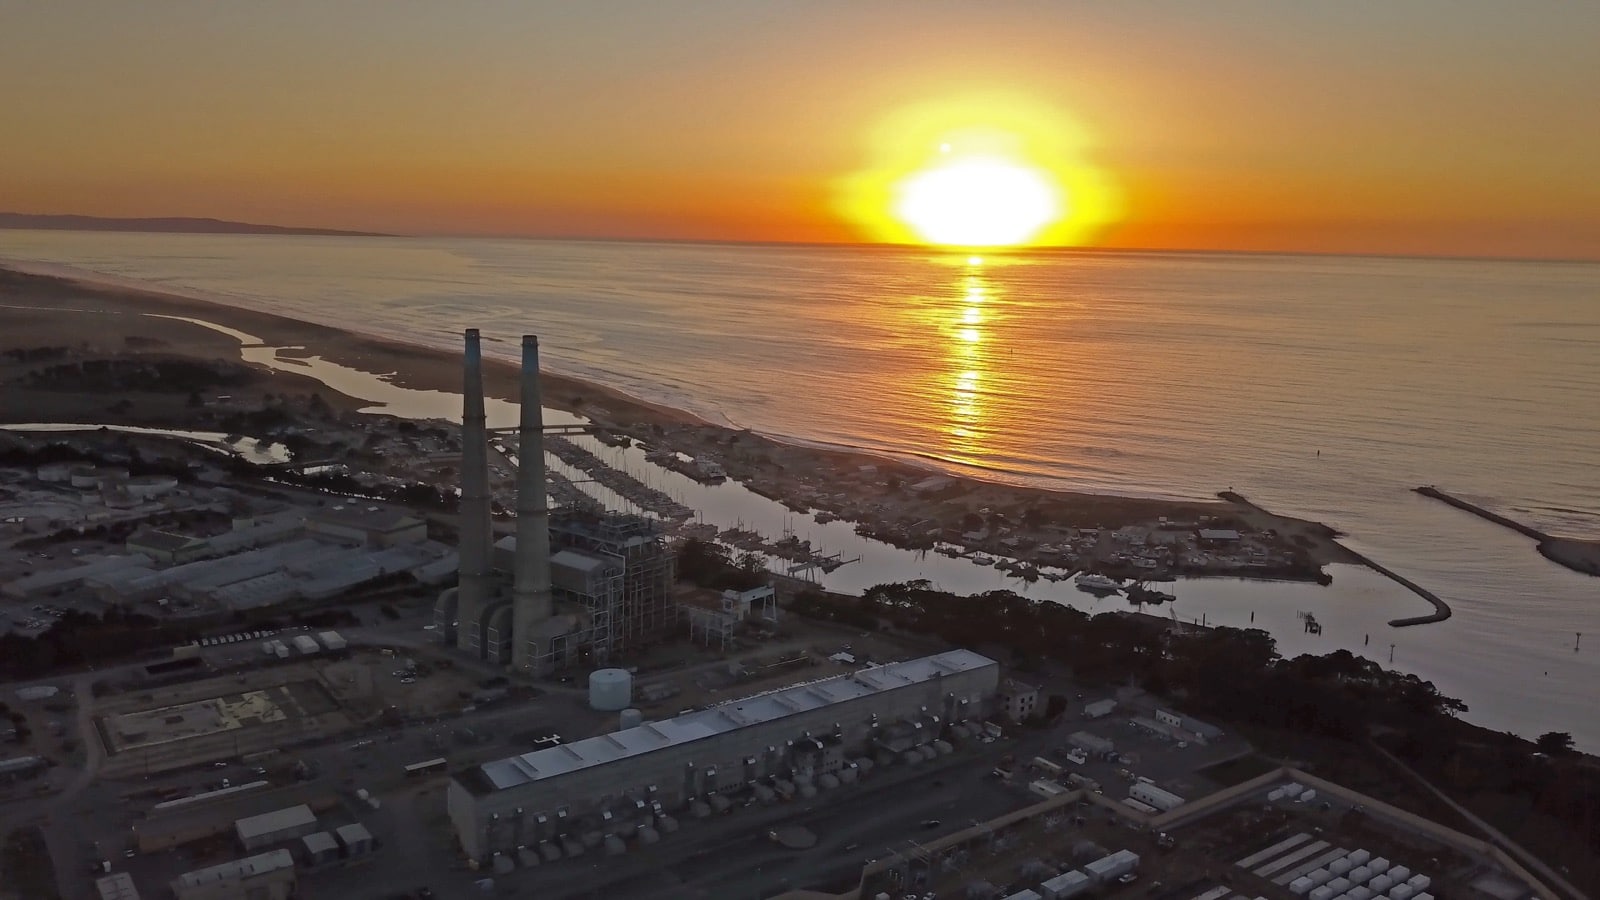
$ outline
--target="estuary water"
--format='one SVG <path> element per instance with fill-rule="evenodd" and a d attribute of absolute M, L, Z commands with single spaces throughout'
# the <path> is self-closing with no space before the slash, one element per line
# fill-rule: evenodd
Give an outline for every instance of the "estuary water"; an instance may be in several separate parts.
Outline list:
<path fill-rule="evenodd" d="M 485 349 L 511 358 L 519 333 L 538 332 L 546 365 L 649 399 L 792 440 L 861 448 L 989 478 L 1052 487 L 1174 497 L 1207 497 L 1230 486 L 1275 511 L 1321 520 L 1347 533 L 1346 544 L 1440 594 L 1456 613 L 1447 623 L 1396 630 L 1383 623 L 1428 607 L 1401 587 L 1364 568 L 1337 566 L 1331 587 L 1208 580 L 1178 585 L 1181 617 L 1272 630 L 1286 654 L 1348 648 L 1430 679 L 1470 705 L 1469 720 L 1526 734 L 1570 730 L 1587 749 L 1600 747 L 1600 581 L 1546 562 L 1527 539 L 1410 492 L 1431 483 L 1559 535 L 1600 538 L 1600 264 L 1150 253 L 963 254 L 887 249 L 449 239 L 369 239 L 0 231 L 0 261 L 51 266 L 452 350 L 467 325 L 504 340 Z M 828 575 L 828 586 L 848 590 L 905 577 L 927 577 L 954 591 L 1023 587 L 990 569 L 859 540 L 845 523 L 816 524 L 730 484 L 710 489 L 626 457 L 620 460 L 719 523 L 787 528 L 862 560 Z M 1100 611 L 1126 601 L 1096 601 L 1064 585 L 1038 584 L 1027 591 Z M 1306 636 L 1297 613 L 1314 611 L 1325 632 Z"/>

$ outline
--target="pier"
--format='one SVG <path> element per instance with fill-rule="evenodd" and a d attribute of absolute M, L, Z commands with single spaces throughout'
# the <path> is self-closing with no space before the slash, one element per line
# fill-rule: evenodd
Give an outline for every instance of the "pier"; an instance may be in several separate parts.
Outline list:
<path fill-rule="evenodd" d="M 1549 560 L 1574 571 L 1600 577 L 1600 541 L 1595 541 L 1556 537 L 1531 526 L 1517 521 L 1440 490 L 1432 485 L 1414 488 L 1415 493 L 1439 501 L 1493 523 L 1522 534 L 1536 541 L 1538 551 Z"/>

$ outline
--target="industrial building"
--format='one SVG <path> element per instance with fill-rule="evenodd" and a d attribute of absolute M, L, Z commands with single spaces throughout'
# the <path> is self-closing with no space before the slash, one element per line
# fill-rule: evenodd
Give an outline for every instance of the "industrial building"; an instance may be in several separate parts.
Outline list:
<path fill-rule="evenodd" d="M 244 897 L 253 900 L 287 900 L 293 894 L 296 880 L 293 856 L 286 850 L 278 850 L 185 873 L 170 883 L 177 900 L 237 900 Z"/>
<path fill-rule="evenodd" d="M 399 511 L 376 506 L 356 506 L 336 505 L 311 512 L 305 519 L 305 528 L 308 533 L 372 548 L 384 548 L 426 541 L 426 522 Z"/>
<path fill-rule="evenodd" d="M 255 850 L 308 835 L 317 830 L 317 818 L 309 807 L 303 804 L 237 820 L 234 826 L 241 846 L 246 850 Z"/>
<path fill-rule="evenodd" d="M 434 613 L 439 632 L 460 650 L 535 677 L 583 663 L 600 664 L 677 622 L 671 594 L 674 558 L 657 523 L 647 518 L 574 509 L 550 510 L 548 505 L 537 337 L 523 336 L 519 427 L 517 431 L 516 533 L 492 545 L 492 502 L 488 482 L 488 430 L 485 418 L 480 334 L 471 328 L 465 334 L 458 584 L 441 594 Z"/>
<path fill-rule="evenodd" d="M 1037 709 L 1038 695 L 1038 687 L 1008 678 L 1001 683 L 997 693 L 997 712 L 1004 715 L 1013 722 L 1020 723 L 1032 717 Z"/>
<path fill-rule="evenodd" d="M 854 779 L 860 769 L 897 760 L 918 761 L 950 750 L 945 734 L 982 719 L 999 683 L 998 663 L 970 651 L 953 651 L 793 686 L 574 743 L 555 746 L 465 769 L 453 777 L 446 794 L 449 813 L 465 853 L 477 859 L 531 845 L 550 846 L 582 837 L 614 837 L 665 824 L 670 811 L 697 804 L 727 807 L 723 794 L 748 788 L 759 795 L 768 780 L 815 791 Z"/>

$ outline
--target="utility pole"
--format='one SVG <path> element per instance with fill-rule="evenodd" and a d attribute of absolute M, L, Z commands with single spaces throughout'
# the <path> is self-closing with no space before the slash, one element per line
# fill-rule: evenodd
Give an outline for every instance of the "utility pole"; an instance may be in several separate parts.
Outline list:
<path fill-rule="evenodd" d="M 1394 654 L 1395 644 L 1391 643 L 1390 645 L 1389 662 L 1392 664 L 1394 660 Z"/>

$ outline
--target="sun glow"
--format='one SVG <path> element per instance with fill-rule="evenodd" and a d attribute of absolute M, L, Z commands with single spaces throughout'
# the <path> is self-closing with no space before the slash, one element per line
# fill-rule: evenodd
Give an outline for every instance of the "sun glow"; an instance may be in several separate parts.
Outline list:
<path fill-rule="evenodd" d="M 980 157 L 955 160 L 911 175 L 899 184 L 895 215 L 910 226 L 928 243 L 958 246 L 1012 246 L 1028 242 L 1045 227 L 1060 217 L 1063 211 L 1058 191 L 1043 172 L 1000 158 Z"/>
<path fill-rule="evenodd" d="M 1121 193 L 1110 176 L 1090 160 L 1097 142 L 1092 134 L 1062 111 L 1018 95 L 985 93 L 949 97 L 910 106 L 886 114 L 868 136 L 862 168 L 836 182 L 837 209 L 867 240 L 955 247 L 1090 246 L 1122 216 Z M 983 257 L 963 257 L 971 267 L 985 265 Z"/>

